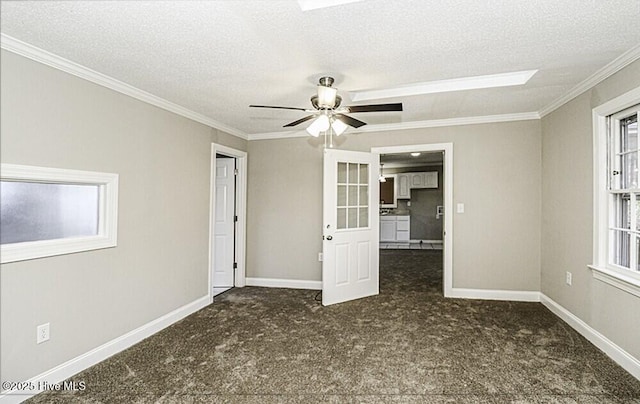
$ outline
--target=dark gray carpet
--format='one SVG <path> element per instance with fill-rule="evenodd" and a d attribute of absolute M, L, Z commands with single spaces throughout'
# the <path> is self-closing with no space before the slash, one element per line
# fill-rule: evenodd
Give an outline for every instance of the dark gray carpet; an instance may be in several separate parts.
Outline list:
<path fill-rule="evenodd" d="M 205 403 L 209 402 L 296 403 L 328 402 L 419 403 L 640 403 L 640 383 L 540 304 L 446 299 L 442 297 L 442 252 L 431 250 L 383 250 L 381 254 L 381 294 L 377 296 L 328 307 L 314 301 L 315 291 L 247 287 L 233 290 L 217 298 L 216 302 L 135 346 L 75 376 L 73 380 L 86 382 L 87 390 L 73 394 L 49 393 L 34 397 L 33 403 L 69 402 L 88 403 Z"/>

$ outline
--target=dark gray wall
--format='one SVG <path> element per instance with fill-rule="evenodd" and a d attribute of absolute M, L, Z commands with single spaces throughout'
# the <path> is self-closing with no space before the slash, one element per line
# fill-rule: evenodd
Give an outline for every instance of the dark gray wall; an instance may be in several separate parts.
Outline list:
<path fill-rule="evenodd" d="M 428 167 L 423 171 L 438 171 L 438 188 L 428 189 L 411 189 L 411 206 L 409 207 L 410 213 L 410 238 L 413 240 L 442 240 L 442 235 L 444 215 L 436 220 L 436 207 L 443 204 L 443 170 L 441 165 Z"/>

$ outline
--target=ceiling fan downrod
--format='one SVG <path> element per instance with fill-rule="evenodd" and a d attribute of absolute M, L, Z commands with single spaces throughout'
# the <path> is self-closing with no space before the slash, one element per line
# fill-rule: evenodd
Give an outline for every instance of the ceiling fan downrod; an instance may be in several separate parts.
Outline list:
<path fill-rule="evenodd" d="M 328 76 L 324 76 L 319 79 L 319 83 L 321 86 L 330 87 L 331 87 L 334 82 L 334 78 Z"/>

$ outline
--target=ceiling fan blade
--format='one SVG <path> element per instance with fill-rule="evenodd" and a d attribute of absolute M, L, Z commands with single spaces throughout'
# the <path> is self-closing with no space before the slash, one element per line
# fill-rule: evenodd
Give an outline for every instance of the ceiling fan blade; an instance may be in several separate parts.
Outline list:
<path fill-rule="evenodd" d="M 263 108 L 280 109 L 295 110 L 306 111 L 306 109 L 305 108 L 291 107 L 276 106 L 256 105 L 249 105 L 249 107 L 258 108 Z"/>
<path fill-rule="evenodd" d="M 376 104 L 368 105 L 352 106 L 346 107 L 350 113 L 365 112 L 374 112 L 397 111 L 403 111 L 403 103 L 390 103 L 388 104 Z"/>
<path fill-rule="evenodd" d="M 335 118 L 341 121 L 346 124 L 355 128 L 358 128 L 362 126 L 366 125 L 366 123 L 362 121 L 356 119 L 343 114 L 334 114 Z"/>
<path fill-rule="evenodd" d="M 316 116 L 314 115 L 310 115 L 285 125 L 282 127 L 292 127 L 309 120 L 314 118 Z"/>

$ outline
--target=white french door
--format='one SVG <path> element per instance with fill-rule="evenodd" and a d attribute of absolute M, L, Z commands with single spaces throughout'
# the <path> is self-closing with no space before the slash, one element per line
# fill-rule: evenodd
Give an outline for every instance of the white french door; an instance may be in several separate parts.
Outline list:
<path fill-rule="evenodd" d="M 378 182 L 379 164 L 379 156 L 372 153 L 327 149 L 324 156 L 323 203 L 323 262 L 322 285 L 322 305 L 329 305 L 379 294 L 378 224 L 377 216 L 379 209 L 379 186 Z"/>

